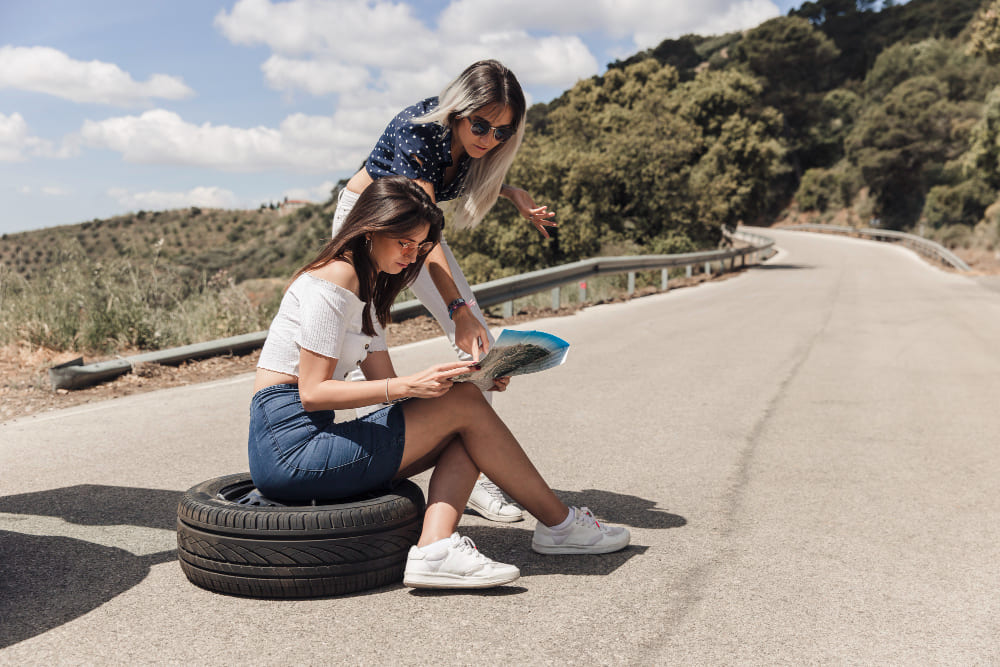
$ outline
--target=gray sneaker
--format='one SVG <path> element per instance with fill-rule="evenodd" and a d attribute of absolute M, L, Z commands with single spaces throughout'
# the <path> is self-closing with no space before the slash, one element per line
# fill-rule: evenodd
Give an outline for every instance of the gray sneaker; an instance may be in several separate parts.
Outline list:
<path fill-rule="evenodd" d="M 417 588 L 454 589 L 466 588 L 471 589 L 495 587 L 514 581 L 520 576 L 519 570 L 516 566 L 495 562 L 479 552 L 471 538 L 461 536 L 456 532 L 451 535 L 447 546 L 434 550 L 429 550 L 415 546 L 411 547 L 405 568 L 403 582 L 405 586 Z"/>
<path fill-rule="evenodd" d="M 485 476 L 481 474 L 475 484 L 467 504 L 468 507 L 486 519 L 498 522 L 515 522 L 523 520 L 523 514 L 521 509 L 508 502 L 501 489 Z"/>
<path fill-rule="evenodd" d="M 544 554 L 597 554 L 610 553 L 624 548 L 630 543 L 630 533 L 626 528 L 609 526 L 599 523 L 588 508 L 574 508 L 575 518 L 569 527 L 560 531 L 555 531 L 539 522 L 536 526 L 531 545 L 534 551 Z"/>

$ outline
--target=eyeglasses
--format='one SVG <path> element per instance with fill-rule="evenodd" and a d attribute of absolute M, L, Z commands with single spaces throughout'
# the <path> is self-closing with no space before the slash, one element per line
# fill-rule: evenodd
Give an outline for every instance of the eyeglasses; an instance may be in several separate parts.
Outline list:
<path fill-rule="evenodd" d="M 403 249 L 404 253 L 408 253 L 415 248 L 419 257 L 425 255 L 431 251 L 435 245 L 435 242 L 427 241 L 419 243 L 411 241 L 398 241 L 399 245 Z"/>
<path fill-rule="evenodd" d="M 476 136 L 481 136 L 485 135 L 491 130 L 493 130 L 493 136 L 496 141 L 500 143 L 504 143 L 513 136 L 515 131 L 512 125 L 507 125 L 499 127 L 491 126 L 486 119 L 469 117 L 470 127 L 472 133 Z"/>

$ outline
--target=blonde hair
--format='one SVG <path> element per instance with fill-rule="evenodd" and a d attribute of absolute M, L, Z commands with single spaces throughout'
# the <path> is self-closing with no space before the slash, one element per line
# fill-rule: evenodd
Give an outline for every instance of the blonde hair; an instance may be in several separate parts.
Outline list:
<path fill-rule="evenodd" d="M 508 107 L 513 116 L 514 135 L 481 158 L 473 160 L 462 193 L 462 203 L 456 207 L 451 224 L 456 228 L 471 227 L 479 223 L 496 202 L 505 177 L 512 164 L 523 139 L 525 127 L 526 104 L 522 89 L 513 72 L 496 60 L 483 60 L 470 65 L 441 92 L 437 109 L 413 120 L 418 123 L 436 123 L 453 129 L 457 122 L 488 106 L 497 105 Z"/>

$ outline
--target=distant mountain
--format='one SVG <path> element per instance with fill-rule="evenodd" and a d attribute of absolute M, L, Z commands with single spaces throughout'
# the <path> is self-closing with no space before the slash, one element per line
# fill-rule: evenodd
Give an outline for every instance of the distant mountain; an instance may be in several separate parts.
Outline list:
<path fill-rule="evenodd" d="M 41 274 L 60 257 L 81 255 L 95 262 L 121 258 L 172 265 L 196 281 L 224 270 L 237 281 L 253 278 L 286 276 L 318 252 L 330 235 L 331 201 L 324 204 L 298 206 L 286 214 L 282 209 L 263 208 L 256 211 L 191 208 L 130 214 L 76 224 L 3 235 L 0 239 L 0 263 L 29 279 Z"/>

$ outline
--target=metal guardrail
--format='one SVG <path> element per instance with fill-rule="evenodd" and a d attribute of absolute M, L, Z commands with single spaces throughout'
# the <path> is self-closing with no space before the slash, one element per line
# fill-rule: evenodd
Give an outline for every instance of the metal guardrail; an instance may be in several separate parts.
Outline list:
<path fill-rule="evenodd" d="M 694 266 L 704 266 L 704 273 L 712 273 L 712 264 L 719 264 L 719 271 L 724 271 L 727 260 L 734 269 L 737 257 L 745 267 L 749 256 L 753 263 L 773 254 L 774 240 L 737 229 L 735 233 L 725 232 L 728 238 L 741 240 L 751 245 L 745 247 L 679 254 L 612 257 L 599 257 L 486 282 L 471 287 L 481 308 L 510 303 L 515 299 L 554 288 L 553 306 L 557 308 L 557 291 L 560 286 L 580 281 L 590 276 L 629 273 L 629 287 L 634 286 L 634 272 L 661 269 L 662 275 L 661 286 L 666 290 L 668 268 L 687 267 L 689 276 Z M 224 354 L 245 353 L 262 346 L 267 334 L 265 330 L 233 337 L 84 365 L 82 357 L 50 368 L 49 377 L 53 389 L 75 389 L 99 383 L 130 372 L 135 365 L 142 363 L 172 364 L 188 360 Z M 423 314 L 427 311 L 417 299 L 395 304 L 391 310 L 393 320 L 400 321 Z"/>
<path fill-rule="evenodd" d="M 50 368 L 48 374 L 53 389 L 76 389 L 102 382 L 131 372 L 135 366 L 144 363 L 175 364 L 190 360 L 222 355 L 247 353 L 262 346 L 267 334 L 267 330 L 221 339 L 172 348 L 84 365 L 81 357 Z"/>
<path fill-rule="evenodd" d="M 800 224 L 781 228 L 785 230 L 819 232 L 841 234 L 875 240 L 899 243 L 919 253 L 953 267 L 961 271 L 970 271 L 971 267 L 949 250 L 937 243 L 916 235 L 896 231 L 871 228 L 857 228 L 819 224 Z"/>
<path fill-rule="evenodd" d="M 745 264 L 747 256 L 757 256 L 772 249 L 774 240 L 738 230 L 733 236 L 752 244 L 747 247 L 679 254 L 606 257 L 594 258 L 490 281 L 472 287 L 478 306 L 485 308 L 509 302 L 519 298 L 571 283 L 578 282 L 591 276 L 628 273 L 640 271 L 704 265 L 706 272 L 711 272 L 710 264 L 729 262 L 732 269 L 737 257 Z M 400 320 L 423 314 L 427 311 L 417 299 L 396 304 L 392 309 L 393 319 Z"/>

